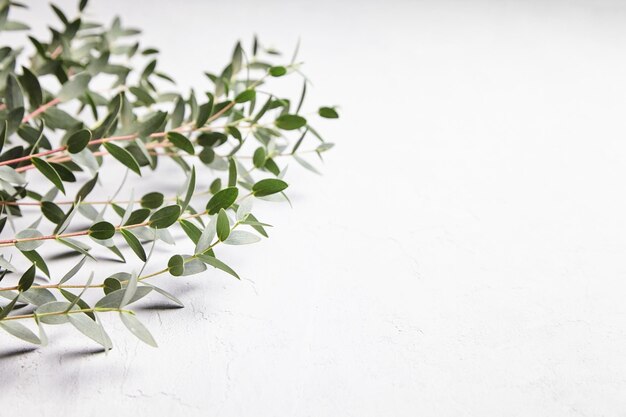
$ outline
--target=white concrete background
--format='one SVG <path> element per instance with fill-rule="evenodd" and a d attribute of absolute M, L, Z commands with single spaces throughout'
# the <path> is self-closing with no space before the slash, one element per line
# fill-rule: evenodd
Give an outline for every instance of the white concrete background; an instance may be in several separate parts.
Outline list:
<path fill-rule="evenodd" d="M 241 283 L 215 271 L 187 279 L 159 279 L 185 301 L 187 308 L 138 311 L 161 344 L 154 350 L 134 340 L 115 319 L 108 324 L 117 347 L 107 356 L 94 352 L 95 346 L 68 327 L 54 331 L 50 347 L 26 352 L 23 343 L 0 335 L 1 415 L 128 416 L 617 416 L 626 414 L 626 302 L 626 233 L 624 179 L 626 175 L 626 4 L 620 1 L 318 1 L 314 2 L 116 1 L 92 2 L 92 15 L 108 20 L 115 14 L 145 30 L 145 41 L 162 49 L 161 66 L 187 86 L 207 87 L 201 71 L 221 68 L 237 38 L 248 41 L 252 33 L 286 51 L 301 37 L 306 71 L 316 82 L 308 103 L 339 103 L 343 113 L 339 123 L 325 123 L 320 127 L 337 146 L 327 157 L 323 178 L 293 167 L 290 173 L 294 206 L 266 206 L 260 209 L 264 219 L 275 225 L 271 238 L 258 245 L 221 252 L 245 278 Z M 41 31 L 52 14 L 42 6 L 29 11 L 31 25 Z"/>

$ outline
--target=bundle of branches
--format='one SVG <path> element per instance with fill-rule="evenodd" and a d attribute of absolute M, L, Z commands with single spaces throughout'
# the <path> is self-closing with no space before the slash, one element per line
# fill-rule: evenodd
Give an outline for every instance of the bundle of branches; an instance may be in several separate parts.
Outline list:
<path fill-rule="evenodd" d="M 220 73 L 206 73 L 213 90 L 200 93 L 176 93 L 173 79 L 158 69 L 158 49 L 142 47 L 135 39 L 140 30 L 124 27 L 117 17 L 108 28 L 85 17 L 86 0 L 81 0 L 74 19 L 52 4 L 52 8 L 59 20 L 47 40 L 28 36 L 27 51 L 9 46 L 0 47 L 0 89 L 3 99 L 0 105 L 0 293 L 7 301 L 0 311 L 0 329 L 30 343 L 46 344 L 46 326 L 69 324 L 108 350 L 113 346 L 99 315 L 115 312 L 130 331 L 147 344 L 157 346 L 153 337 L 131 309 L 131 305 L 152 292 L 182 306 L 176 296 L 154 285 L 151 277 L 199 274 L 211 266 L 237 278 L 237 273 L 215 254 L 218 244 L 240 245 L 258 242 L 268 226 L 252 214 L 252 204 L 257 199 L 286 201 L 285 156 L 309 169 L 317 171 L 301 154 L 321 155 L 333 145 L 324 141 L 308 120 L 312 117 L 338 118 L 335 107 L 321 107 L 312 116 L 300 114 L 308 83 L 295 56 L 285 64 L 275 63 L 282 55 L 255 40 L 248 52 L 238 42 L 229 63 Z M 179 165 L 181 191 L 171 196 L 156 190 L 119 201 L 116 196 L 124 189 L 123 180 L 116 193 L 105 199 L 92 197 L 103 192 L 104 171 L 122 169 L 144 181 L 165 157 Z M 163 260 L 154 272 L 144 273 L 158 242 L 177 243 L 170 231 L 178 227 L 194 249 Z M 96 248 L 101 246 L 123 261 L 136 257 L 143 267 L 137 272 L 127 270 L 106 274 L 85 272 L 103 257 Z M 291 75 L 302 76 L 304 86 L 293 101 L 264 90 L 267 80 Z M 56 275 L 53 261 L 39 247 L 50 242 L 61 246 L 81 259 L 69 270 Z M 10 19 L 10 11 L 25 5 L 6 0 L 0 2 L 0 31 L 29 30 L 27 25 Z M 198 176 L 207 180 L 204 189 L 195 185 Z"/>

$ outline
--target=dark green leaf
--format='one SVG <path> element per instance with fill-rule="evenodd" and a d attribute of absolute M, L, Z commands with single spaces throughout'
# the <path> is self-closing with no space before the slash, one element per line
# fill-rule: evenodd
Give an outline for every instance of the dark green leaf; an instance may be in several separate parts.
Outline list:
<path fill-rule="evenodd" d="M 31 161 L 36 168 L 49 180 L 65 195 L 65 190 L 60 176 L 57 172 L 49 163 L 44 160 L 40 158 L 34 157 Z"/>
<path fill-rule="evenodd" d="M 50 277 L 50 273 L 47 265 L 44 260 L 38 252 L 34 250 L 28 251 L 22 251 L 22 254 L 35 264 L 40 271 L 44 273 L 48 277 Z"/>
<path fill-rule="evenodd" d="M 259 181 L 252 186 L 252 191 L 255 196 L 259 197 L 271 195 L 282 191 L 288 187 L 288 184 L 283 181 L 279 179 L 270 179 L 272 178 Z"/>
<path fill-rule="evenodd" d="M 269 70 L 270 75 L 274 77 L 280 77 L 286 74 L 287 73 L 287 69 L 285 67 L 281 66 L 273 66 L 275 67 L 271 67 Z"/>
<path fill-rule="evenodd" d="M 140 203 L 142 207 L 151 209 L 155 209 L 161 206 L 164 201 L 164 197 L 162 193 L 156 192 L 148 193 L 141 198 Z"/>
<path fill-rule="evenodd" d="M 24 102 L 21 87 L 17 79 L 13 74 L 9 74 L 6 81 L 5 94 L 5 103 L 8 110 L 13 110 L 24 106 Z"/>
<path fill-rule="evenodd" d="M 30 105 L 33 109 L 39 107 L 42 103 L 43 98 L 42 91 L 40 84 L 36 76 L 26 67 L 22 67 L 23 74 L 20 78 L 20 82 L 25 89 L 29 99 Z"/>
<path fill-rule="evenodd" d="M 150 214 L 150 210 L 147 208 L 143 208 L 135 210 L 131 213 L 128 219 L 124 224 L 125 225 L 132 225 L 139 224 L 143 222 L 147 219 Z"/>
<path fill-rule="evenodd" d="M 213 102 L 211 101 L 202 105 L 198 108 L 198 114 L 196 120 L 196 127 L 201 127 L 205 125 L 209 118 L 212 110 Z"/>
<path fill-rule="evenodd" d="M 140 167 L 136 160 L 127 150 L 112 143 L 107 142 L 103 145 L 109 153 L 116 159 L 124 165 L 139 175 L 141 175 Z"/>
<path fill-rule="evenodd" d="M 339 117 L 339 116 L 337 112 L 334 108 L 326 107 L 321 107 L 318 112 L 320 116 L 324 118 L 335 119 Z"/>
<path fill-rule="evenodd" d="M 140 242 L 134 234 L 129 230 L 121 229 L 120 231 L 125 240 L 129 246 L 138 257 L 140 259 L 145 262 L 146 262 L 147 257 L 144 249 Z"/>
<path fill-rule="evenodd" d="M 199 228 L 192 223 L 186 220 L 180 220 L 180 224 L 183 230 L 192 241 L 196 245 L 202 233 Z"/>
<path fill-rule="evenodd" d="M 60 207 L 52 202 L 48 201 L 43 201 L 41 205 L 41 209 L 44 216 L 54 224 L 58 224 L 62 222 L 65 218 L 65 214 Z"/>
<path fill-rule="evenodd" d="M 81 129 L 70 136 L 67 141 L 67 148 L 70 153 L 75 154 L 83 150 L 88 144 L 92 137 L 91 132 L 86 129 Z"/>
<path fill-rule="evenodd" d="M 228 137 L 223 133 L 219 132 L 206 132 L 199 135 L 197 139 L 197 143 L 201 146 L 206 147 L 217 147 L 226 142 Z"/>
<path fill-rule="evenodd" d="M 279 128 L 285 130 L 295 130 L 305 126 L 307 122 L 306 119 L 300 116 L 291 114 L 286 114 L 279 117 L 275 120 L 275 125 Z"/>
<path fill-rule="evenodd" d="M 174 255 L 169 259 L 168 264 L 169 271 L 171 275 L 176 276 L 181 276 L 184 272 L 184 258 L 180 255 Z"/>
<path fill-rule="evenodd" d="M 219 241 L 223 241 L 227 239 L 230 233 L 230 223 L 227 215 L 224 209 L 220 209 L 217 219 L 216 230 Z"/>
<path fill-rule="evenodd" d="M 235 103 L 244 103 L 253 100 L 256 96 L 256 91 L 254 90 L 246 90 L 242 92 L 235 98 Z"/>
<path fill-rule="evenodd" d="M 167 133 L 167 139 L 172 143 L 178 148 L 192 155 L 193 155 L 195 151 L 193 145 L 189 139 L 183 135 L 177 132 L 171 131 Z"/>
<path fill-rule="evenodd" d="M 265 149 L 262 147 L 258 147 L 255 151 L 253 155 L 253 163 L 255 167 L 260 168 L 264 166 L 265 165 L 266 155 Z"/>
<path fill-rule="evenodd" d="M 28 269 L 21 277 L 18 284 L 18 291 L 23 292 L 28 290 L 32 285 L 34 281 L 36 269 L 36 264 L 32 264 Z"/>
<path fill-rule="evenodd" d="M 149 226 L 153 228 L 160 229 L 166 229 L 177 221 L 180 214 L 180 206 L 176 205 L 172 205 L 161 208 L 150 216 Z"/>
<path fill-rule="evenodd" d="M 90 180 L 85 183 L 80 189 L 77 193 L 76 196 L 75 201 L 79 201 L 80 200 L 82 201 L 90 194 L 98 180 L 98 173 L 96 173 L 96 175 Z"/>
<path fill-rule="evenodd" d="M 105 295 L 110 293 L 114 291 L 120 290 L 122 287 L 121 282 L 117 279 L 113 277 L 109 277 L 104 280 L 103 284 L 103 288 Z"/>
<path fill-rule="evenodd" d="M 111 223 L 104 221 L 96 223 L 89 228 L 89 235 L 95 239 L 104 240 L 108 239 L 114 236 L 115 232 L 115 227 Z"/>
<path fill-rule="evenodd" d="M 212 215 L 218 213 L 220 209 L 224 209 L 229 207 L 236 201 L 239 190 L 235 187 L 229 187 L 219 191 L 211 198 L 207 204 L 206 209 L 208 214 Z"/>

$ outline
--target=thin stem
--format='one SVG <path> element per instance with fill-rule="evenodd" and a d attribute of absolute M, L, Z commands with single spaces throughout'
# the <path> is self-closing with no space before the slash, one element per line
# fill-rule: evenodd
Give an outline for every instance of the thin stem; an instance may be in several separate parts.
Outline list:
<path fill-rule="evenodd" d="M 31 113 L 26 115 L 22 120 L 22 124 L 27 122 L 31 119 L 46 111 L 50 108 L 60 103 L 62 101 L 58 98 L 55 98 L 39 107 Z"/>
<path fill-rule="evenodd" d="M 43 152 L 22 157 L 0 162 L 0 166 L 13 164 L 24 161 L 30 160 L 34 157 L 46 156 L 62 152 L 66 150 L 68 146 L 61 146 L 57 148 Z M 116 141 L 126 141 L 133 140 L 139 136 L 138 133 L 132 134 L 95 139 L 88 142 L 88 146 L 93 145 Z M 232 100 L 222 109 L 209 118 L 206 123 L 208 124 L 220 117 L 226 112 L 232 108 L 236 103 Z M 183 126 L 173 130 L 173 131 L 184 132 L 186 131 L 191 132 L 205 128 L 203 127 L 193 127 Z M 160 138 L 165 136 L 169 132 L 166 131 L 152 133 L 147 137 L 151 138 Z M 16 169 L 17 172 L 23 172 L 34 168 L 33 164 L 21 167 Z M 53 162 L 63 162 L 71 159 L 70 156 L 52 160 L 49 161 Z M 98 155 L 97 151 L 94 155 Z"/>
<path fill-rule="evenodd" d="M 9 247 L 14 246 L 19 243 L 32 241 L 53 240 L 83 236 L 90 234 L 90 230 L 82 230 L 82 231 L 67 233 L 41 236 L 26 238 L 17 238 L 2 240 L 0 240 L 0 247 Z M 138 227 L 149 226 L 150 220 L 145 222 L 131 225 L 122 225 L 114 227 L 116 231 L 129 229 L 133 229 Z M 186 219 L 198 217 L 206 214 L 206 211 L 194 214 L 178 219 Z"/>
<path fill-rule="evenodd" d="M 34 285 L 29 288 L 61 289 L 69 288 L 73 289 L 96 288 L 100 288 L 104 287 L 104 284 L 92 284 L 88 286 L 79 284 L 49 284 L 45 285 Z M 138 281 L 142 281 L 167 273 L 171 268 L 167 267 L 149 274 L 143 275 L 137 278 Z M 18 285 L 10 287 L 0 288 L 0 292 L 7 291 L 18 290 Z M 205 253 L 212 249 L 220 243 L 220 240 L 217 240 L 204 251 Z M 185 259 L 184 263 L 190 262 L 192 259 L 197 259 L 198 253 Z M 236 229 L 241 224 L 238 220 L 233 226 L 232 230 Z M 119 281 L 123 284 L 128 282 L 128 279 L 123 281 Z M 205 214 L 205 212 L 200 214 Z M 190 216 L 186 218 L 193 217 Z"/>
<path fill-rule="evenodd" d="M 117 204 L 117 205 L 133 203 L 141 203 L 141 199 L 136 200 L 116 200 L 108 201 L 110 200 L 96 201 L 83 201 L 77 202 L 73 200 L 53 201 L 54 205 L 70 205 L 74 204 L 79 205 L 106 205 Z M 41 206 L 43 202 L 39 201 L 32 202 L 10 201 L 0 201 L 0 206 L 4 205 L 9 206 Z M 210 191 L 201 191 L 203 192 L 194 193 L 193 196 L 194 197 L 210 194 Z M 178 196 L 164 198 L 164 201 L 177 201 Z"/>
<path fill-rule="evenodd" d="M 131 310 L 127 310 L 118 308 L 102 308 L 94 307 L 96 308 L 80 309 L 73 310 L 67 311 L 58 312 L 42 313 L 36 313 L 20 315 L 10 316 L 2 319 L 2 321 L 26 319 L 38 317 L 53 316 L 61 315 L 82 313 L 91 312 L 121 312 L 131 314 L 135 314 Z"/>

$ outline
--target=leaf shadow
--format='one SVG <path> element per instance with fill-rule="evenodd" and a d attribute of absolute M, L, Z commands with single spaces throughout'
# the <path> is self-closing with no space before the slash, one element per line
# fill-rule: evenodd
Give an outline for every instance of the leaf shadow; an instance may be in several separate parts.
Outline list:
<path fill-rule="evenodd" d="M 8 350 L 1 352 L 0 353 L 0 361 L 5 360 L 11 359 L 15 357 L 25 355 L 35 351 L 39 348 L 35 346 L 29 347 L 31 346 L 27 347 L 22 347 Z"/>
<path fill-rule="evenodd" d="M 185 307 L 174 303 L 173 301 L 165 301 L 161 302 L 152 302 L 139 305 L 134 309 L 137 311 L 151 311 L 158 310 L 160 311 L 165 310 L 173 310 L 182 309 Z"/>
<path fill-rule="evenodd" d="M 95 356 L 99 354 L 105 355 L 105 349 L 101 347 L 89 347 L 87 348 L 83 348 L 68 352 L 62 355 L 64 360 L 68 360 L 81 359 L 90 356 Z"/>

